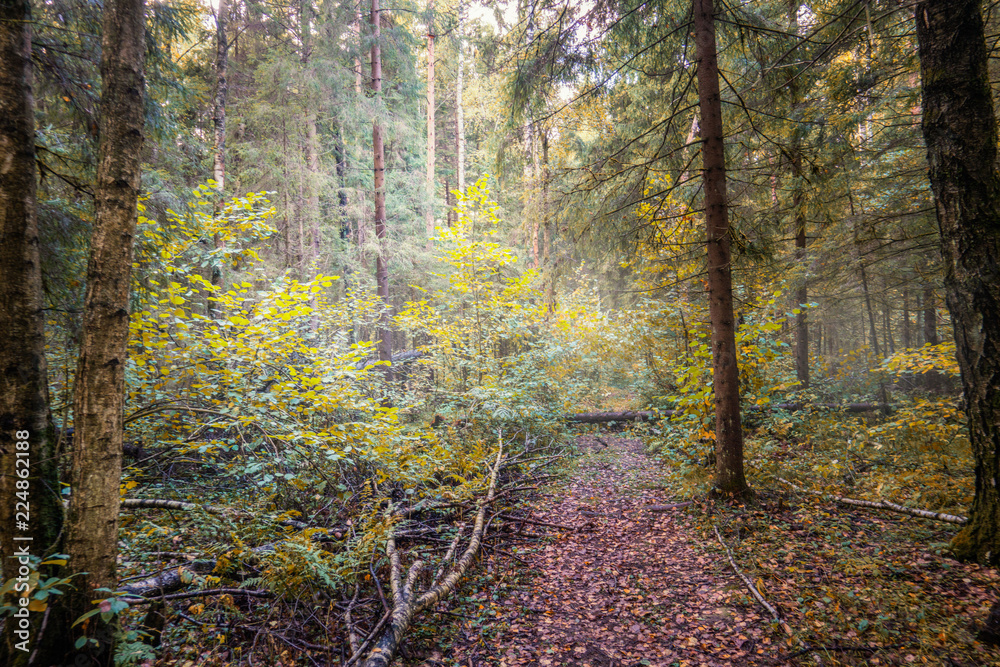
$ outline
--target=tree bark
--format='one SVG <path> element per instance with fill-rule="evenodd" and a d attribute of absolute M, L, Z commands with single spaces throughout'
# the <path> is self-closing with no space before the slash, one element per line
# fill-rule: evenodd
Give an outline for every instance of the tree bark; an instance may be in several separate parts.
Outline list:
<path fill-rule="evenodd" d="M 803 209 L 803 193 L 802 153 L 800 133 L 794 132 L 791 149 L 791 161 L 795 186 L 793 197 L 795 248 L 795 259 L 802 272 L 801 281 L 796 290 L 794 308 L 798 310 L 795 319 L 795 362 L 797 382 L 800 389 L 808 389 L 810 380 L 809 357 L 809 334 L 806 305 L 808 298 L 808 290 L 806 270 L 807 247 L 806 221 Z M 793 111 L 802 104 L 798 76 L 800 72 L 797 67 L 789 84 L 789 92 Z M 800 6 L 799 0 L 791 0 L 788 6 L 788 15 L 790 30 L 793 34 L 798 34 L 798 13 Z"/>
<path fill-rule="evenodd" d="M 116 581 L 126 355 L 129 327 L 129 301 L 133 243 L 137 224 L 143 138 L 145 30 L 143 0 L 106 0 L 104 5 L 101 67 L 102 87 L 95 212 L 85 295 L 82 334 L 74 398 L 74 426 L 70 502 L 65 539 L 75 586 L 62 597 L 64 620 L 73 620 L 94 607 L 91 601 L 108 596 L 95 591 L 99 588 L 115 589 Z M 83 652 L 96 664 L 112 664 L 111 635 L 94 618 L 70 631 L 66 624 L 61 634 L 52 637 L 67 657 Z M 76 651 L 74 641 L 82 633 L 98 642 Z"/>
<path fill-rule="evenodd" d="M 749 491 L 744 474 L 743 447 L 735 338 L 735 322 L 732 299 L 731 254 L 730 245 L 721 100 L 715 36 L 713 0 L 694 0 L 694 19 L 698 72 L 699 103 L 701 114 L 702 149 L 707 235 L 709 308 L 712 332 L 713 373 L 716 419 L 716 490 L 729 495 L 743 495 Z"/>
<path fill-rule="evenodd" d="M 0 319 L 4 324 L 4 334 L 0 340 L 0 583 L 19 575 L 18 553 L 44 556 L 55 547 L 62 521 L 54 431 L 50 417 L 45 350 L 43 300 L 37 216 L 31 52 L 31 15 L 29 1 L 0 3 Z M 0 644 L 0 665 L 26 665 L 34 650 L 43 614 L 28 611 L 26 633 L 18 635 L 21 619 L 8 618 Z M 28 509 L 28 520 L 21 524 L 17 511 Z"/>
<path fill-rule="evenodd" d="M 387 381 L 391 379 L 392 334 L 390 325 L 386 231 L 385 184 L 385 164 L 383 130 L 380 119 L 382 99 L 382 66 L 380 44 L 381 32 L 380 28 L 381 16 L 378 0 L 371 0 L 371 21 L 373 32 L 373 41 L 371 49 L 371 88 L 375 94 L 376 110 L 373 122 L 374 184 L 374 201 L 375 205 L 374 228 L 379 247 L 376 259 L 376 275 L 377 293 L 382 303 L 377 335 L 379 360 L 385 363 L 384 370 Z"/>
<path fill-rule="evenodd" d="M 429 251 L 433 245 L 434 227 L 433 204 L 436 188 L 435 189 L 436 115 L 435 84 L 435 58 L 434 41 L 436 37 L 434 25 L 434 5 L 433 0 L 428 1 L 429 21 L 427 39 L 427 162 L 426 183 L 425 224 L 427 238 L 426 247 Z"/>
<path fill-rule="evenodd" d="M 456 89 L 456 125 L 457 129 L 456 138 L 457 186 L 459 192 L 465 194 L 465 130 L 463 102 L 464 72 L 464 36 L 465 18 L 467 9 L 463 0 L 459 0 L 458 11 L 458 55 Z"/>
<path fill-rule="evenodd" d="M 908 349 L 912 347 L 910 325 L 910 314 L 909 293 L 908 288 L 903 288 L 903 307 L 902 328 L 901 332 L 902 338 L 902 342 L 904 349 Z"/>
<path fill-rule="evenodd" d="M 937 333 L 937 326 L 936 305 L 933 288 L 925 285 L 923 293 L 923 331 L 925 344 L 936 345 L 940 342 Z"/>
<path fill-rule="evenodd" d="M 996 172 L 997 131 L 988 72 L 983 22 L 979 0 L 922 0 L 915 9 L 922 80 L 923 109 L 922 130 L 928 150 L 929 172 L 940 232 L 947 302 L 952 318 L 975 466 L 975 493 L 967 525 L 951 542 L 957 557 L 993 565 L 1000 563 L 1000 338 L 1000 177 Z"/>
<path fill-rule="evenodd" d="M 225 186 L 225 150 L 226 128 L 226 108 L 228 93 L 227 73 L 228 67 L 228 46 L 226 30 L 226 25 L 228 17 L 228 0 L 219 0 L 217 13 L 216 38 L 216 88 L 213 111 L 214 139 L 214 162 L 213 177 L 217 184 L 217 188 L 221 194 Z"/>
<path fill-rule="evenodd" d="M 225 173 L 226 108 L 228 93 L 227 73 L 228 67 L 228 44 L 226 32 L 226 24 L 228 17 L 228 0 L 219 0 L 216 18 L 216 90 L 213 108 L 214 142 L 214 156 L 213 175 L 218 193 L 218 199 L 216 203 L 216 215 L 221 212 L 224 200 Z M 216 257 L 217 265 L 213 267 L 211 274 L 211 283 L 220 289 L 224 284 L 224 268 L 221 258 Z M 210 299 L 206 308 L 210 318 L 220 315 Z M 214 246 L 218 250 L 224 247 L 224 241 L 217 233 L 214 238 Z"/>

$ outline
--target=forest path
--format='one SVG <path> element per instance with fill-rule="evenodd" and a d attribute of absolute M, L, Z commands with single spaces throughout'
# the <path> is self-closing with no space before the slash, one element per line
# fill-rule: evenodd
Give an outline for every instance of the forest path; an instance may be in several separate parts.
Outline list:
<path fill-rule="evenodd" d="M 531 569 L 528 582 L 494 603 L 495 615 L 488 633 L 470 624 L 464 625 L 447 659 L 437 654 L 422 665 L 458 665 L 474 667 L 614 667 L 772 664 L 783 651 L 767 617 L 759 608 L 746 605 L 743 590 L 717 543 L 703 534 L 683 508 L 655 512 L 650 508 L 671 502 L 662 489 L 661 463 L 645 455 L 638 438 L 581 436 L 577 441 L 584 453 L 559 494 L 539 500 L 532 508 L 533 520 L 578 527 L 577 531 L 560 533 L 538 552 L 524 556 L 520 564 L 508 556 L 498 569 Z"/>

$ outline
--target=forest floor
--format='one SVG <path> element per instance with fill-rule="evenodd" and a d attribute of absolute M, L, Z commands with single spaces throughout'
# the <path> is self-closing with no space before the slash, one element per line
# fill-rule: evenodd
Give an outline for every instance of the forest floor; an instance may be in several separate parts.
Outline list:
<path fill-rule="evenodd" d="M 635 665 L 763 665 L 764 656 L 773 656 L 781 632 L 761 610 L 736 599 L 741 584 L 716 548 L 707 549 L 692 519 L 682 508 L 663 510 L 672 501 L 663 489 L 660 464 L 644 454 L 639 438 L 581 436 L 577 442 L 583 452 L 559 496 L 537 499 L 531 515 L 535 521 L 574 527 L 573 531 L 526 525 L 535 530 L 549 532 L 555 539 L 528 556 L 508 557 L 498 567 L 528 567 L 534 574 L 499 599 L 483 593 L 479 613 L 490 608 L 488 633 L 477 623 L 463 623 L 446 655 L 436 652 L 422 662 L 424 666 L 449 665 L 542 667 L 568 665 L 583 667 L 631 667 Z"/>
<path fill-rule="evenodd" d="M 547 488 L 519 509 L 530 521 L 499 543 L 487 544 L 478 578 L 464 586 L 456 605 L 444 606 L 410 638 L 406 664 L 424 667 L 603 667 L 753 665 L 1000 665 L 1000 652 L 975 641 L 976 629 L 995 597 L 999 579 L 994 570 L 959 564 L 927 547 L 946 538 L 947 526 L 900 534 L 900 517 L 842 514 L 819 502 L 759 494 L 751 506 L 703 503 L 679 506 L 663 484 L 662 463 L 645 454 L 639 437 L 580 435 L 576 441 L 581 452 L 560 484 Z M 709 526 L 719 525 L 739 564 L 783 616 L 779 623 L 749 596 Z"/>

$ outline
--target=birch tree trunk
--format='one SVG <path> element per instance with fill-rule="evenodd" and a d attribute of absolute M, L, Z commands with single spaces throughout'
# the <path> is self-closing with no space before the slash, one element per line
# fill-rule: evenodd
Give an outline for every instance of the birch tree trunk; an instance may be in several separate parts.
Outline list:
<path fill-rule="evenodd" d="M 964 393 L 969 432 L 975 463 L 975 493 L 966 527 L 952 540 L 952 549 L 958 557 L 992 565 L 1000 564 L 1000 361 L 1000 177 L 996 172 L 997 131 L 987 65 L 988 55 L 979 0 L 921 0 L 915 10 L 922 80 L 923 110 L 922 130 L 928 150 L 929 171 L 940 231 L 947 301 L 952 319 Z M 925 295 L 925 307 L 934 300 Z"/>
<path fill-rule="evenodd" d="M 0 319 L 4 324 L 4 334 L 0 339 L 0 582 L 16 576 L 20 565 L 17 554 L 46 555 L 56 544 L 62 520 L 54 432 L 50 418 L 45 349 L 42 285 L 37 218 L 31 52 L 31 15 L 29 1 L 0 3 Z M 8 617 L 0 644 L 0 664 L 14 666 L 26 665 L 31 654 L 23 649 L 35 650 L 43 614 L 25 610 L 28 625 L 23 634 L 19 633 L 21 620 Z M 19 523 L 16 502 L 29 503 L 30 521 Z"/>
<path fill-rule="evenodd" d="M 743 495 L 749 492 L 744 473 L 743 446 L 735 339 L 735 322 L 732 299 L 731 257 L 721 101 L 715 34 L 713 0 L 694 0 L 694 19 L 701 128 L 707 236 L 709 308 L 712 331 L 713 374 L 716 420 L 716 473 L 715 486 L 718 492 L 729 495 Z"/>
<path fill-rule="evenodd" d="M 101 68 L 102 87 L 95 212 L 85 295 L 82 335 L 74 398 L 74 425 L 71 482 L 72 491 L 65 535 L 65 550 L 70 556 L 70 569 L 80 575 L 74 578 L 74 588 L 61 599 L 70 622 L 94 607 L 92 601 L 106 596 L 95 589 L 116 587 L 126 354 L 129 329 L 129 302 L 133 242 L 137 223 L 143 139 L 145 30 L 143 0 L 106 0 L 104 7 Z M 111 636 L 100 622 L 90 622 L 52 638 L 65 647 L 67 655 L 77 653 L 73 642 L 83 633 L 97 642 L 79 649 L 96 664 L 112 664 Z"/>

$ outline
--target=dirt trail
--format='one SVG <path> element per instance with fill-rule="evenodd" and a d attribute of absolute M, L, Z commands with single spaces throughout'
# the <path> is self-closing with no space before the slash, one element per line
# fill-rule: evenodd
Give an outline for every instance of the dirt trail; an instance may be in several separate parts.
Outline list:
<path fill-rule="evenodd" d="M 532 516 L 536 520 L 581 527 L 578 531 L 562 533 L 542 550 L 525 557 L 529 565 L 511 562 L 510 567 L 531 568 L 534 579 L 501 602 L 495 622 L 501 630 L 489 640 L 467 628 L 445 661 L 428 660 L 424 665 L 468 665 L 472 667 L 542 667 L 546 666 L 615 667 L 689 665 L 740 665 L 771 664 L 783 652 L 769 619 L 757 607 L 748 605 L 742 588 L 715 542 L 707 544 L 684 510 L 650 511 L 651 506 L 671 503 L 664 491 L 654 488 L 663 482 L 659 463 L 643 454 L 639 439 L 601 437 L 606 446 L 593 437 L 582 436 L 579 444 L 588 451 L 561 494 L 537 505 Z"/>

